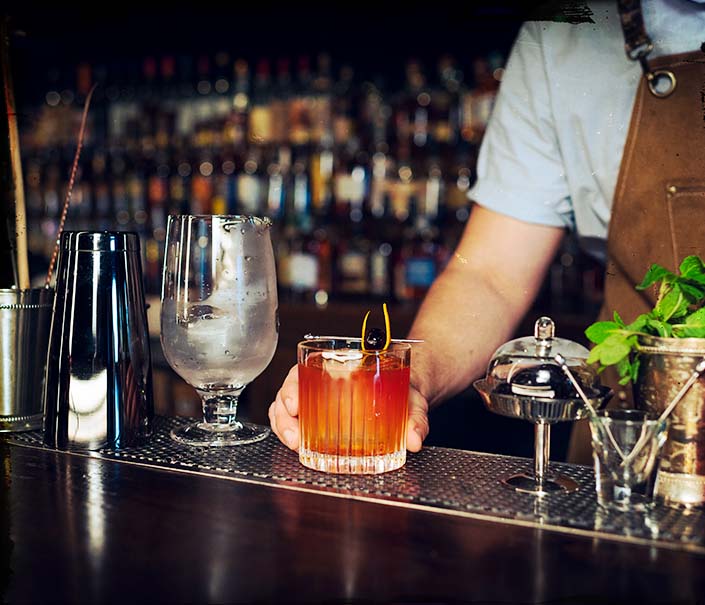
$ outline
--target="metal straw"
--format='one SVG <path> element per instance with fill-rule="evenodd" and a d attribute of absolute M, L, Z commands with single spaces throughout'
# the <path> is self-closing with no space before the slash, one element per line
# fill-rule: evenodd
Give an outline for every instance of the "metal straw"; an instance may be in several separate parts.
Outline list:
<path fill-rule="evenodd" d="M 554 360 L 555 360 L 569 379 L 581 398 L 591 416 L 597 418 L 597 413 L 579 384 L 568 367 L 566 359 L 559 353 L 554 356 Z"/>
<path fill-rule="evenodd" d="M 333 339 L 350 341 L 354 342 L 358 342 L 362 340 L 361 337 L 331 336 L 333 335 L 314 335 L 309 333 L 304 335 L 304 340 L 335 340 Z M 422 343 L 426 341 L 417 339 L 398 339 L 392 338 L 389 342 L 396 343 Z"/>
<path fill-rule="evenodd" d="M 84 140 L 87 118 L 92 96 L 97 84 L 94 83 L 87 95 L 83 110 L 78 138 L 77 145 L 70 173 L 69 180 L 56 237 L 45 280 L 45 286 L 49 287 L 51 281 L 54 268 L 58 256 L 61 237 L 63 231 L 69 208 L 80 156 Z"/>
<path fill-rule="evenodd" d="M 705 357 L 697 364 L 689 378 L 675 397 L 658 418 L 659 422 L 666 419 L 692 386 L 698 379 L 705 369 Z"/>
<path fill-rule="evenodd" d="M 563 371 L 567 376 L 578 393 L 590 415 L 592 420 L 604 429 L 612 445 L 624 463 L 626 456 L 615 440 L 608 426 L 606 426 L 592 405 L 581 387 L 573 375 L 568 366 L 565 358 L 560 354 L 555 354 L 554 359 L 559 365 Z"/>

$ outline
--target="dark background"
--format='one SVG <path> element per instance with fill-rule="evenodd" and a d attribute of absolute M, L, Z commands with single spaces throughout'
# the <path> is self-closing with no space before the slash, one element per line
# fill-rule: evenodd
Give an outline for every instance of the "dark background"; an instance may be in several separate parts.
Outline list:
<path fill-rule="evenodd" d="M 120 2 L 92 2 L 80 7 L 62 2 L 16 2 L 2 9 L 3 15 L 9 16 L 12 30 L 11 49 L 18 107 L 41 100 L 50 78 L 61 78 L 60 87 L 75 86 L 75 68 L 81 62 L 105 66 L 109 78 L 123 77 L 146 56 L 212 54 L 226 50 L 232 58 L 241 57 L 252 63 L 261 58 L 274 60 L 328 52 L 332 57 L 334 69 L 344 63 L 352 65 L 358 78 L 383 78 L 389 87 L 401 86 L 405 61 L 413 57 L 419 60 L 431 71 L 441 54 L 450 53 L 465 67 L 474 56 L 500 51 L 505 57 L 523 20 L 527 18 L 573 20 L 584 10 L 583 3 L 572 1 L 536 3 L 502 0 L 476 2 L 441 0 L 422 2 L 295 2 L 249 1 L 172 3 L 127 0 Z"/>

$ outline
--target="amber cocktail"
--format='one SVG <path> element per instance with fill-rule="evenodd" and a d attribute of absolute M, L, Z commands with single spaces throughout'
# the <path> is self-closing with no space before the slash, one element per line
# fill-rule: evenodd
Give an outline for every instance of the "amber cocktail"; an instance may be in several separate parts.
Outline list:
<path fill-rule="evenodd" d="M 409 344 L 393 343 L 384 351 L 362 351 L 360 341 L 342 339 L 303 340 L 298 347 L 300 445 L 300 462 L 306 466 L 318 470 L 336 473 L 380 473 L 400 468 L 406 461 L 406 434 L 411 348 Z"/>

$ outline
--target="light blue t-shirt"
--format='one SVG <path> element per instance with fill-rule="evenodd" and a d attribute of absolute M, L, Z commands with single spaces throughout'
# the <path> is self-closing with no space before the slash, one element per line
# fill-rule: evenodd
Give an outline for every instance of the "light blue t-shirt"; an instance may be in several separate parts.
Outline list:
<path fill-rule="evenodd" d="M 527 22 L 522 27 L 512 48 L 489 124 L 481 146 L 477 167 L 478 180 L 468 194 L 471 199 L 490 209 L 528 222 L 575 229 L 586 249 L 603 258 L 612 201 L 636 92 L 642 73 L 639 63 L 627 59 L 616 1 L 589 3 L 594 23 L 573 24 L 544 21 Z M 646 30 L 655 45 L 650 57 L 696 50 L 705 42 L 705 4 L 691 0 L 643 0 L 642 5 Z"/>

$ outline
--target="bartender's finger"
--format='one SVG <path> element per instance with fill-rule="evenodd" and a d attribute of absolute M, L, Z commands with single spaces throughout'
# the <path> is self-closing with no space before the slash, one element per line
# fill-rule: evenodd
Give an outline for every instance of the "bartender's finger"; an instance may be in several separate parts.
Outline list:
<path fill-rule="evenodd" d="M 298 419 L 290 415 L 285 406 L 281 397 L 281 388 L 274 402 L 270 405 L 269 414 L 270 424 L 273 431 L 286 446 L 296 451 L 299 446 L 299 426 Z"/>
<path fill-rule="evenodd" d="M 426 400 L 417 390 L 411 387 L 409 397 L 409 414 L 407 430 L 407 450 L 411 452 L 417 452 L 421 450 L 423 442 L 429 432 L 428 409 L 428 404 Z"/>
<path fill-rule="evenodd" d="M 290 370 L 285 379 L 279 391 L 283 404 L 290 415 L 294 417 L 298 416 L 298 386 L 299 382 L 298 371 L 298 366 L 294 365 Z"/>

